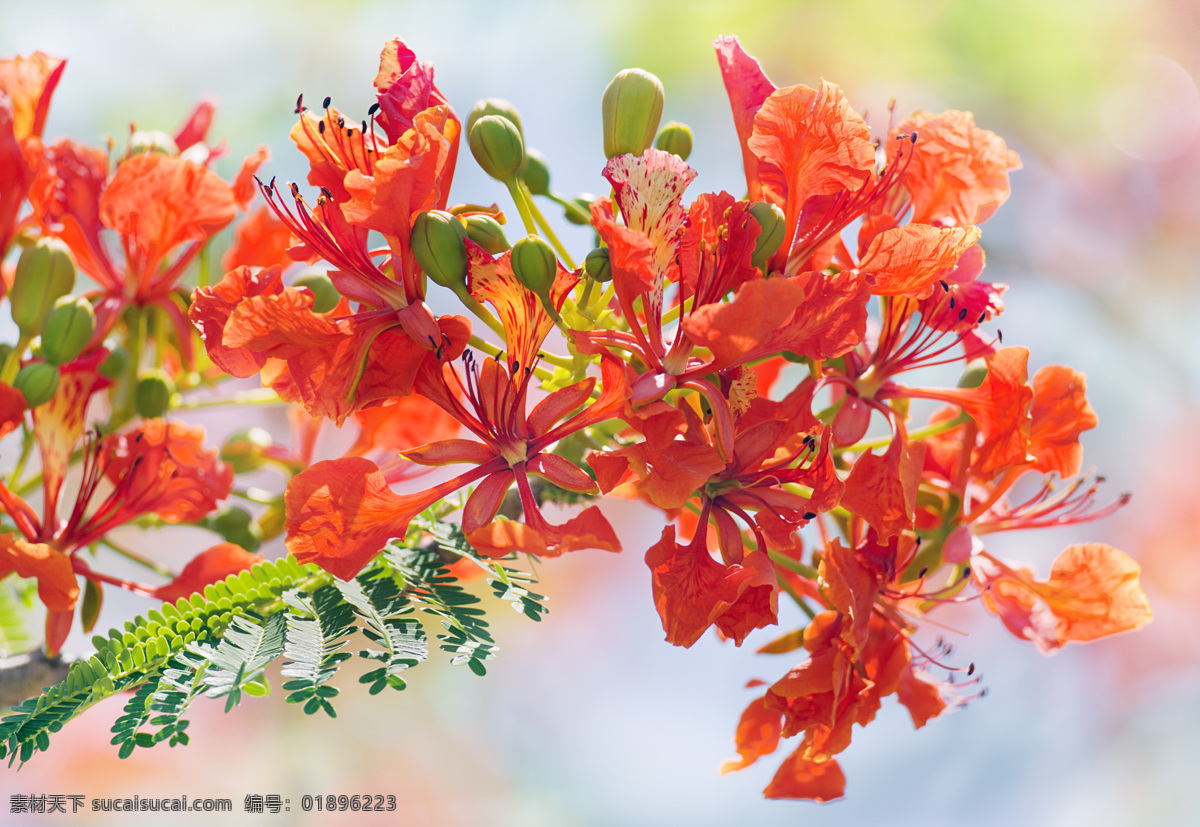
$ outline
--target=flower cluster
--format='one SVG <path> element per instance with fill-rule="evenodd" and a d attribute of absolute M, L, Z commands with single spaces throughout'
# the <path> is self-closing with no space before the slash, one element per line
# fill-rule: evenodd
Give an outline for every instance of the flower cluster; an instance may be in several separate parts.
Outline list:
<path fill-rule="evenodd" d="M 248 543 L 218 545 L 165 587 L 143 587 L 98 574 L 76 553 L 144 514 L 236 532 L 211 514 L 238 474 L 272 460 L 290 479 L 254 525 L 260 538 L 283 531 L 291 555 L 350 580 L 424 511 L 455 520 L 480 554 L 550 557 L 581 549 L 621 551 L 617 533 L 591 498 L 608 493 L 644 500 L 666 524 L 645 555 L 653 598 L 669 643 L 689 647 L 711 628 L 739 646 L 755 630 L 779 625 L 779 601 L 792 601 L 810 620 L 759 650 L 800 660 L 746 707 L 736 731 L 739 770 L 796 737 L 765 795 L 826 800 L 843 795 L 844 778 L 835 758 L 893 693 L 919 726 L 977 693 L 973 666 L 958 667 L 917 639 L 922 619 L 944 603 L 974 601 L 1044 651 L 1138 627 L 1151 618 L 1134 561 L 1098 542 L 1066 548 L 1045 580 L 987 550 L 988 533 L 1095 520 L 1124 503 L 1099 497 L 1100 478 L 1081 472 L 1080 434 L 1096 425 L 1081 373 L 1060 365 L 1029 372 L 1028 350 L 1004 345 L 989 325 L 1002 311 L 1005 285 L 985 281 L 981 226 L 1006 199 L 1018 156 L 964 112 L 914 113 L 875 135 L 833 83 L 776 88 L 733 36 L 714 43 L 741 150 L 746 197 L 718 191 L 691 196 L 690 129 L 660 122 L 665 100 L 658 78 L 636 69 L 619 73 L 603 95 L 606 197 L 567 199 L 551 190 L 547 164 L 526 146 L 522 120 L 505 100 L 480 101 L 463 122 L 434 82 L 434 70 L 398 39 L 384 46 L 368 118 L 356 122 L 325 100 L 318 114 L 298 100 L 292 139 L 309 162 L 308 189 L 254 177 L 267 158 L 260 149 L 229 185 L 208 167 L 223 150 L 203 143 L 212 109 L 202 104 L 175 137 L 135 132 L 122 159 L 66 141 L 44 147 L 39 132 L 63 63 L 39 54 L 0 65 L 0 151 L 5 153 L 0 253 L 16 238 L 26 247 L 8 295 L 21 333 L 0 376 L 0 411 L 8 430 L 25 427 L 42 452 L 42 510 L 0 486 L 0 504 L 11 520 L 0 568 L 36 577 L 49 612 L 47 644 L 55 652 L 74 616 L 77 576 L 173 598 L 248 564 Z M 155 418 L 225 377 L 254 378 L 293 408 L 293 448 L 249 430 L 226 442 L 221 464 L 193 428 Z M 448 201 L 463 137 L 474 159 L 510 193 L 523 236 L 510 247 L 502 208 Z M 221 278 L 188 294 L 180 286 L 211 238 L 262 192 L 266 202 L 241 220 Z M 593 230 L 596 245 L 578 265 L 541 212 L 538 199 Z M 315 437 L 324 420 L 361 429 L 347 455 L 313 462 Z M 51 286 L 55 256 L 73 259 L 98 287 L 77 300 Z M 59 493 L 72 456 L 82 457 L 83 481 L 69 518 L 59 518 Z M 112 436 L 85 436 L 87 403 L 106 393 L 112 410 Z M 919 386 L 932 366 L 961 365 L 957 387 Z M 437 316 L 426 301 L 433 289 L 455 295 L 463 314 Z M 410 480 L 442 464 L 457 472 L 423 488 Z M 36 288 L 20 272 L 43 257 Z M 941 403 L 924 423 L 910 413 Z"/>

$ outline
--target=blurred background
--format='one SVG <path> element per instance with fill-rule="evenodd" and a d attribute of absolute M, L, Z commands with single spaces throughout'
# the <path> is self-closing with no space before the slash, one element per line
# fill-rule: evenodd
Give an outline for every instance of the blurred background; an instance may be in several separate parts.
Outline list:
<path fill-rule="evenodd" d="M 225 136 L 232 153 L 218 168 L 227 178 L 259 143 L 273 148 L 265 177 L 303 181 L 306 166 L 288 139 L 296 94 L 365 115 L 383 42 L 397 34 L 438 69 L 437 82 L 462 116 L 481 97 L 507 97 L 520 110 L 529 144 L 547 156 L 556 189 L 568 195 L 603 189 L 599 99 L 606 82 L 621 68 L 637 66 L 658 74 L 667 90 L 664 118 L 685 121 L 696 133 L 691 193 L 745 188 L 732 122 L 710 43 L 719 34 L 736 34 L 777 85 L 835 81 L 877 130 L 885 127 L 890 97 L 898 111 L 966 109 L 1022 155 L 1010 200 L 984 228 L 990 280 L 1009 283 L 1003 341 L 1031 348 L 1030 368 L 1064 362 L 1085 373 L 1101 427 L 1084 435 L 1085 461 L 1107 476 L 1110 493 L 1135 492 L 1130 506 L 1102 523 L 1006 538 L 989 546 L 1046 574 L 1056 554 L 1071 542 L 1103 539 L 1137 558 L 1157 617 L 1145 630 L 1044 657 L 979 610 L 949 615 L 959 656 L 982 669 L 989 695 L 917 731 L 892 698 L 840 759 L 848 779 L 846 800 L 826 805 L 761 800 L 782 753 L 734 776 L 718 776 L 753 677 L 773 681 L 793 663 L 752 653 L 769 632 L 738 649 L 707 636 L 686 652 L 663 642 L 642 556 L 662 528 L 637 506 L 620 500 L 604 507 L 627 549 L 623 554 L 580 553 L 539 566 L 551 613 L 539 627 L 499 605 L 493 625 L 502 651 L 485 678 L 433 662 L 414 671 L 407 691 L 371 697 L 346 677 L 337 720 L 306 716 L 274 694 L 224 715 L 216 701 L 196 705 L 190 747 L 144 750 L 121 762 L 107 736 L 120 704 L 95 709 L 57 735 L 49 754 L 0 774 L 0 795 L 48 793 L 232 798 L 236 814 L 204 823 L 360 824 L 384 819 L 367 813 L 304 815 L 297 806 L 303 794 L 395 794 L 404 825 L 543 825 L 894 824 L 1185 825 L 1200 811 L 1200 599 L 1200 473 L 1200 326 L 1193 322 L 1200 296 L 1200 3 L 1176 0 L 780 2 L 569 2 L 182 2 L 18 2 L 0 1 L 0 55 L 46 51 L 69 59 L 52 106 L 45 137 L 123 145 L 130 126 L 174 132 L 198 99 L 213 96 L 221 104 L 210 137 Z M 478 171 L 464 148 L 452 200 L 508 204 L 502 188 Z M 142 547 L 181 562 L 205 544 L 166 531 L 142 539 Z M 290 814 L 241 815 L 243 797 L 253 793 L 291 798 Z M 102 625 L 150 607 L 110 591 Z M 246 421 L 228 411 L 197 418 L 217 439 Z M 89 816 L 86 823 L 169 823 L 159 815 Z M 563 239 L 581 253 L 591 245 L 587 231 Z M 37 823 L 41 816 L 5 816 L 6 823 Z"/>

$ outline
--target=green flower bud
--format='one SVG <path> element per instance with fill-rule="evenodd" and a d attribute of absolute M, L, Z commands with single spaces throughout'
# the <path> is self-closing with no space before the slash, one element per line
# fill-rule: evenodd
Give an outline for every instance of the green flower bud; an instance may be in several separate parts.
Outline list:
<path fill-rule="evenodd" d="M 752 265 L 761 269 L 765 267 L 770 257 L 776 253 L 783 242 L 786 228 L 786 219 L 784 214 L 778 206 L 764 202 L 753 202 L 749 208 L 751 215 L 757 222 L 762 230 L 756 241 L 755 251 L 752 255 Z"/>
<path fill-rule="evenodd" d="M 235 473 L 239 474 L 259 470 L 266 462 L 266 451 L 272 447 L 273 439 L 269 432 L 262 428 L 256 426 L 230 434 L 220 449 L 220 459 L 231 465 Z"/>
<path fill-rule="evenodd" d="M 612 279 L 610 259 L 610 250 L 606 247 L 598 247 L 589 252 L 585 258 L 584 268 L 590 278 L 601 283 L 606 283 Z"/>
<path fill-rule="evenodd" d="M 286 511 L 281 497 L 277 503 L 270 506 L 262 512 L 256 521 L 256 526 L 264 540 L 273 538 L 283 533 L 286 527 Z"/>
<path fill-rule="evenodd" d="M 574 210 L 564 210 L 565 217 L 569 223 L 581 226 L 586 226 L 590 224 L 591 218 L 591 204 L 596 198 L 589 194 L 581 194 L 570 201 L 577 208 L 578 212 Z"/>
<path fill-rule="evenodd" d="M 690 155 L 693 147 L 693 137 L 692 132 L 688 126 L 671 120 L 660 130 L 655 141 L 655 148 L 674 154 L 685 162 Z"/>
<path fill-rule="evenodd" d="M 134 399 L 136 412 L 145 419 L 161 417 L 169 408 L 171 396 L 174 392 L 173 384 L 166 374 L 158 370 L 153 370 L 140 377 L 135 388 Z"/>
<path fill-rule="evenodd" d="M 80 609 L 81 628 L 84 633 L 90 633 L 98 620 L 103 601 L 103 595 L 100 583 L 89 578 L 85 582 L 84 593 Z"/>
<path fill-rule="evenodd" d="M 43 362 L 34 362 L 20 369 L 12 385 L 24 395 L 28 407 L 32 409 L 46 403 L 52 399 L 57 390 L 59 382 L 59 371 L 56 366 Z"/>
<path fill-rule="evenodd" d="M 640 69 L 626 69 L 617 74 L 607 87 L 602 99 L 603 136 L 604 154 L 608 158 L 627 153 L 639 155 L 652 145 L 660 122 L 664 103 L 664 93 L 662 85 L 657 77 Z"/>
<path fill-rule="evenodd" d="M 173 138 L 163 131 L 136 131 L 131 135 L 129 144 L 131 156 L 147 152 L 158 152 L 173 155 L 179 155 L 179 150 Z"/>
<path fill-rule="evenodd" d="M 470 149 L 478 164 L 490 177 L 507 184 L 514 182 L 525 163 L 525 156 L 523 142 L 519 129 L 509 120 L 500 116 L 489 115 L 479 118 L 469 131 L 468 138 Z"/>
<path fill-rule="evenodd" d="M 531 235 L 519 240 L 512 248 L 511 263 L 514 274 L 520 283 L 541 297 L 547 297 L 556 277 L 558 264 L 556 256 L 550 245 L 540 237 Z"/>
<path fill-rule="evenodd" d="M 480 246 L 491 255 L 496 255 L 502 253 L 510 248 L 501 226 L 493 217 L 485 215 L 473 215 L 466 218 L 466 233 L 468 238 Z"/>
<path fill-rule="evenodd" d="M 957 384 L 957 388 L 970 389 L 980 387 L 987 376 L 988 372 L 988 367 L 986 361 L 982 359 L 975 359 L 967 364 Z"/>
<path fill-rule="evenodd" d="M 9 293 L 12 316 L 22 335 L 28 337 L 38 334 L 41 330 L 43 318 L 57 299 L 71 292 L 75 282 L 75 266 L 66 244 L 59 240 L 42 238 L 22 251 L 16 268 L 13 285 Z"/>
<path fill-rule="evenodd" d="M 479 100 L 468 114 L 465 127 L 468 134 L 480 118 L 488 116 L 498 116 L 507 119 L 514 125 L 523 140 L 523 129 L 519 114 L 513 105 L 507 100 L 495 98 Z"/>
<path fill-rule="evenodd" d="M 43 353 L 47 362 L 56 365 L 63 365 L 73 360 L 81 354 L 89 343 L 95 330 L 96 320 L 92 305 L 84 298 L 74 298 L 70 296 L 64 296 L 57 300 L 45 318 L 41 336 Z"/>
<path fill-rule="evenodd" d="M 208 527 L 219 534 L 226 541 L 235 544 L 250 552 L 257 551 L 262 542 L 262 530 L 253 522 L 253 518 L 249 511 L 239 506 L 227 506 L 207 521 Z"/>
<path fill-rule="evenodd" d="M 124 374 L 128 366 L 129 359 L 127 351 L 123 348 L 110 346 L 110 353 L 99 366 L 99 372 L 104 376 L 110 379 L 116 379 Z"/>
<path fill-rule="evenodd" d="M 550 194 L 550 172 L 542 155 L 534 150 L 528 150 L 526 154 L 526 164 L 522 174 L 522 178 L 528 188 L 533 195 L 545 196 Z"/>
<path fill-rule="evenodd" d="M 341 296 L 327 275 L 320 273 L 311 273 L 300 277 L 293 283 L 294 287 L 308 289 L 314 296 L 313 311 L 317 313 L 327 313 L 333 310 L 340 302 Z"/>
<path fill-rule="evenodd" d="M 468 260 L 464 242 L 468 234 L 459 218 L 448 212 L 435 210 L 420 214 L 414 222 L 410 243 L 413 254 L 418 264 L 429 279 L 440 285 L 453 289 L 464 285 L 468 267 Z"/>

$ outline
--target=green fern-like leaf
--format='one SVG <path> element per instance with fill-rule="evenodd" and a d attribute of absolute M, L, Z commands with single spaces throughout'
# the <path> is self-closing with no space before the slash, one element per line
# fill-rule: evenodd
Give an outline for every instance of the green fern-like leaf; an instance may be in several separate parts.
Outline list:
<path fill-rule="evenodd" d="M 283 613 L 268 615 L 261 623 L 246 616 L 234 617 L 218 646 L 192 643 L 187 650 L 209 661 L 203 681 L 209 688 L 206 693 L 210 697 L 227 697 L 226 712 L 241 702 L 241 694 L 246 685 L 258 679 L 267 665 L 283 652 L 285 619 Z"/>
<path fill-rule="evenodd" d="M 311 619 L 292 614 L 286 616 L 287 640 L 284 654 L 291 660 L 281 669 L 283 676 L 293 678 L 282 685 L 290 693 L 287 698 L 288 703 L 303 703 L 305 712 L 310 715 L 322 709 L 331 717 L 337 717 L 330 700 L 339 693 L 339 688 L 325 685 L 336 672 L 340 664 L 351 657 L 350 653 L 340 651 L 347 637 L 356 630 L 354 608 L 343 599 L 341 591 L 333 585 L 326 585 L 316 591 L 311 598 Z"/>
<path fill-rule="evenodd" d="M 428 645 L 420 614 L 440 620 L 439 647 L 480 676 L 497 651 L 478 597 L 462 588 L 449 571 L 449 561 L 465 556 L 486 570 L 493 594 L 535 621 L 544 613 L 543 598 L 528 589 L 533 576 L 474 553 L 457 527 L 423 518 L 415 526 L 434 535 L 433 547 L 415 548 L 396 539 L 354 581 L 342 582 L 319 568 L 287 558 L 263 563 L 205 588 L 204 593 L 162 605 L 93 640 L 95 655 L 72 664 L 64 681 L 17 705 L 0 722 L 0 757 L 22 764 L 49 747 L 50 735 L 93 705 L 120 692 L 133 691 L 111 732 L 123 758 L 139 747 L 188 743 L 186 711 L 198 696 L 225 697 L 228 711 L 245 695 L 265 694 L 264 668 L 281 655 L 288 702 L 301 703 L 308 714 L 321 710 L 335 717 L 331 701 L 340 691 L 328 682 L 354 653 L 344 650 L 352 635 L 360 631 L 374 647 L 356 653 L 377 666 L 359 677 L 372 694 L 407 685 L 401 674 L 428 658 Z"/>

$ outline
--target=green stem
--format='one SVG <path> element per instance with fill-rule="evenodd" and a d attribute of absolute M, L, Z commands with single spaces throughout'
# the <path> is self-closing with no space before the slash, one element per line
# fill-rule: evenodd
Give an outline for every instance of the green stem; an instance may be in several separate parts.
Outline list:
<path fill-rule="evenodd" d="M 114 552 L 165 577 L 173 580 L 178 575 L 164 566 L 138 553 L 123 547 L 105 537 L 100 538 L 98 542 Z"/>
<path fill-rule="evenodd" d="M 797 593 L 786 580 L 783 576 L 777 573 L 777 579 L 780 586 L 793 600 L 809 618 L 811 620 L 815 619 L 815 613 L 802 596 Z"/>
<path fill-rule="evenodd" d="M 202 288 L 208 286 L 209 282 L 210 258 L 211 243 L 206 243 L 201 249 L 198 258 L 198 287 Z"/>
<path fill-rule="evenodd" d="M 970 416 L 965 412 L 961 412 L 955 418 L 910 432 L 907 437 L 911 441 L 916 441 L 943 433 L 970 421 Z M 859 452 L 888 446 L 893 440 L 893 436 L 888 436 L 859 442 L 851 446 L 834 450 Z"/>
<path fill-rule="evenodd" d="M 525 227 L 527 235 L 537 235 L 537 227 L 527 204 L 520 186 L 515 179 L 510 182 L 506 182 L 507 187 Z"/>
<path fill-rule="evenodd" d="M 472 335 L 468 343 L 472 347 L 477 349 L 500 362 L 504 351 L 500 348 L 485 341 L 476 336 Z M 548 380 L 552 378 L 553 374 L 546 369 L 539 366 L 534 369 L 535 375 L 544 380 Z M 543 354 L 542 358 L 551 361 L 548 354 Z M 573 363 L 567 363 L 565 367 L 571 367 Z M 559 359 L 562 357 L 554 357 Z"/>
<path fill-rule="evenodd" d="M 172 405 L 172 409 L 194 409 L 234 405 L 256 405 L 287 404 L 273 391 L 265 389 L 239 392 L 230 396 L 215 399 L 189 400 L 180 401 Z"/>
<path fill-rule="evenodd" d="M 555 193 L 550 193 L 545 196 L 562 207 L 567 211 L 571 213 L 585 224 L 590 224 L 591 216 L 572 201 L 570 201 Z"/>
<path fill-rule="evenodd" d="M 691 310 L 691 304 L 694 298 L 689 296 L 682 305 L 676 305 L 663 314 L 662 321 L 663 324 L 669 323 L 679 317 L 681 310 Z"/>
<path fill-rule="evenodd" d="M 550 242 L 568 269 L 577 270 L 577 266 L 537 206 L 530 192 L 522 181 L 519 187 L 537 224 Z"/>
<path fill-rule="evenodd" d="M 773 551 L 768 551 L 768 556 L 776 565 L 798 574 L 807 579 L 816 581 L 819 577 L 819 572 L 815 569 L 786 556 L 779 552 Z"/>
<path fill-rule="evenodd" d="M 17 489 L 22 473 L 33 448 L 35 442 L 34 435 L 22 421 L 22 446 L 20 455 L 15 467 L 12 472 L 10 479 L 9 488 L 13 490 Z"/>
<path fill-rule="evenodd" d="M 503 339 L 507 338 L 503 326 L 490 311 L 470 294 L 464 285 L 459 289 L 454 289 L 455 293 L 467 308 L 489 328 Z"/>
<path fill-rule="evenodd" d="M 11 386 L 19 370 L 21 359 L 33 336 L 21 334 L 16 345 L 7 356 L 0 372 L 0 381 Z"/>

